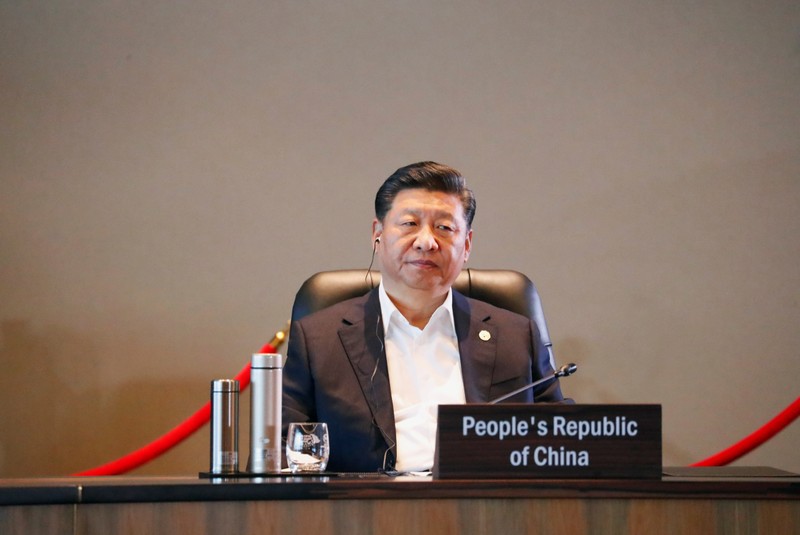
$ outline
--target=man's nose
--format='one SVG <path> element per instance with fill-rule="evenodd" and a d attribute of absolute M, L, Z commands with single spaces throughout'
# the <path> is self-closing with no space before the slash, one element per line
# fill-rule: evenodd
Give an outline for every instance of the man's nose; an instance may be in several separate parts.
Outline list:
<path fill-rule="evenodd" d="M 435 238 L 433 231 L 430 227 L 425 226 L 421 226 L 415 238 L 414 246 L 417 250 L 430 251 L 438 249 L 438 243 Z"/>

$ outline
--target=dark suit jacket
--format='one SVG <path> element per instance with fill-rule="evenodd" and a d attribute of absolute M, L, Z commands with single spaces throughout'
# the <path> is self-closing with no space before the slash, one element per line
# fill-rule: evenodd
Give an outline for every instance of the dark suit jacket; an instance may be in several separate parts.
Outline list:
<path fill-rule="evenodd" d="M 396 439 L 394 415 L 383 340 L 384 336 L 378 290 L 374 289 L 364 296 L 339 303 L 292 323 L 283 377 L 283 436 L 290 422 L 316 421 L 328 423 L 331 450 L 328 469 L 332 471 L 373 471 L 393 468 L 396 453 L 394 447 Z M 453 313 L 467 403 L 486 402 L 552 373 L 548 355 L 534 323 L 522 316 L 464 296 L 453 290 Z M 555 402 L 563 399 L 558 380 L 554 379 L 511 398 L 505 402 Z"/>

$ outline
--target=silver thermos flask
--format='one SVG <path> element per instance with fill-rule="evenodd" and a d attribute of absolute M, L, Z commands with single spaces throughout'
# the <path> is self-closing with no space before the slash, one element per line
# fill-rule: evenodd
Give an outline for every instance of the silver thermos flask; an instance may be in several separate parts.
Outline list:
<path fill-rule="evenodd" d="M 282 396 L 282 377 L 283 357 L 279 354 L 269 354 L 259 353 L 252 355 L 251 366 L 251 408 L 250 455 L 247 472 L 258 474 L 263 473 L 279 473 L 281 468 Z"/>
<path fill-rule="evenodd" d="M 210 457 L 210 473 L 215 474 L 231 474 L 239 471 L 239 450 L 238 445 L 239 425 L 239 394 L 240 388 L 239 381 L 227 379 L 212 380 L 211 387 L 211 434 Z"/>

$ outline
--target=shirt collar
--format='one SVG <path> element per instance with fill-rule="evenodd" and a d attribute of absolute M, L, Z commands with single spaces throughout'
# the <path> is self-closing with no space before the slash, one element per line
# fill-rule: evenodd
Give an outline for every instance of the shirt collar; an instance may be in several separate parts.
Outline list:
<path fill-rule="evenodd" d="M 379 286 L 379 296 L 381 308 L 381 313 L 384 324 L 384 336 L 391 324 L 392 318 L 396 313 L 397 318 L 407 323 L 407 321 L 391 300 L 386 292 L 382 280 Z M 434 312 L 431 317 L 431 321 L 435 321 L 437 317 L 442 316 L 444 313 L 448 319 L 448 326 L 455 333 L 455 327 L 453 314 L 452 293 L 452 288 L 450 288 L 444 302 Z"/>

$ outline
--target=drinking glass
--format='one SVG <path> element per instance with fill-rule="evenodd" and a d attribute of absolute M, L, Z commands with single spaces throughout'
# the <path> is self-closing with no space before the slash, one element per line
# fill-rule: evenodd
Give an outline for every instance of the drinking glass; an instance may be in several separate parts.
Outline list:
<path fill-rule="evenodd" d="M 313 423 L 290 423 L 287 434 L 286 447 L 286 454 L 288 465 L 292 473 L 303 472 L 323 472 L 327 465 L 329 457 L 329 441 L 327 423 L 311 422 Z"/>

